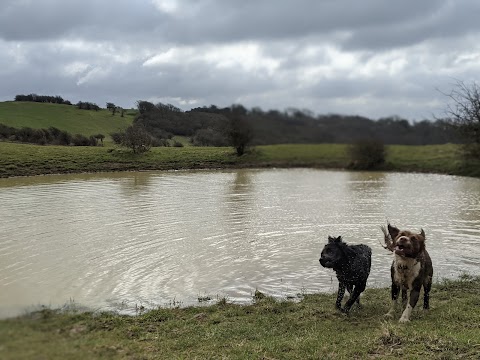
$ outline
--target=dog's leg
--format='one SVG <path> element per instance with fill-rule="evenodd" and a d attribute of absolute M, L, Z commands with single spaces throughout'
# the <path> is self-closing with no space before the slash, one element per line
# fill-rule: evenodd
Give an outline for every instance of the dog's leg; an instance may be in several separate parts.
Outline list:
<path fill-rule="evenodd" d="M 362 283 L 360 284 L 356 284 L 352 293 L 349 299 L 346 303 L 344 309 L 345 312 L 348 313 L 351 307 L 355 302 L 356 301 L 360 300 L 359 299 L 360 294 L 365 290 L 366 284 L 367 283 Z"/>
<path fill-rule="evenodd" d="M 352 297 L 354 289 L 353 291 L 353 285 L 349 284 L 350 285 L 346 285 L 346 288 L 350 296 L 351 297 Z M 360 296 L 358 296 L 356 301 L 358 306 L 360 306 Z"/>
<path fill-rule="evenodd" d="M 346 287 L 346 289 L 350 295 L 353 293 L 353 285 L 349 284 L 347 284 Z"/>
<path fill-rule="evenodd" d="M 395 311 L 396 305 L 400 290 L 400 286 L 399 286 L 393 282 L 392 281 L 391 292 L 391 297 L 392 301 L 391 306 L 387 314 L 384 315 L 387 317 L 393 317 L 393 315 Z"/>
<path fill-rule="evenodd" d="M 407 304 L 407 290 L 406 288 L 402 288 L 401 290 L 402 302 L 402 307 L 405 307 Z"/>
<path fill-rule="evenodd" d="M 403 323 L 406 322 L 410 321 L 410 317 L 413 310 L 418 300 L 420 292 L 421 284 L 420 285 L 413 288 L 410 292 L 409 296 L 409 300 L 407 306 L 402 314 L 402 315 L 399 321 Z"/>
<path fill-rule="evenodd" d="M 336 308 L 342 311 L 341 304 L 342 300 L 344 296 L 346 286 L 345 283 L 341 282 L 339 282 L 339 286 L 336 303 Z"/>
<path fill-rule="evenodd" d="M 424 284 L 424 301 L 423 308 L 426 310 L 430 309 L 429 308 L 429 293 L 431 289 L 432 282 L 432 278 L 430 277 L 428 277 Z"/>

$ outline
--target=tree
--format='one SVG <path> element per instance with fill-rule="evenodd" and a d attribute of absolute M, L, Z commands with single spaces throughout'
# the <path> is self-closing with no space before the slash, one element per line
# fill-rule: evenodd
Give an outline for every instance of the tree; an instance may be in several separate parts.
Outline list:
<path fill-rule="evenodd" d="M 153 103 L 146 101 L 140 100 L 138 101 L 137 102 L 137 108 L 140 114 L 144 114 L 148 112 L 152 111 L 155 109 L 155 105 Z"/>
<path fill-rule="evenodd" d="M 108 102 L 106 104 L 106 108 L 111 111 L 112 111 L 112 116 L 115 115 L 116 109 L 117 111 L 117 107 L 114 103 Z"/>
<path fill-rule="evenodd" d="M 443 93 L 452 101 L 447 105 L 446 112 L 449 123 L 456 129 L 465 142 L 465 154 L 467 157 L 480 159 L 480 87 L 474 80 L 470 85 L 458 79 L 450 93 Z"/>
<path fill-rule="evenodd" d="M 253 138 L 253 132 L 252 128 L 250 124 L 245 117 L 234 113 L 235 114 L 229 115 L 229 126 L 227 131 L 227 135 L 230 141 L 230 143 L 235 149 L 238 156 L 242 156 L 245 152 L 248 146 L 251 142 Z"/>
<path fill-rule="evenodd" d="M 112 133 L 111 136 L 114 142 L 130 148 L 132 149 L 134 153 L 141 153 L 149 151 L 152 145 L 152 138 L 146 130 L 144 126 L 138 123 L 134 123 L 134 124 L 128 127 L 124 132 L 116 133 Z"/>
<path fill-rule="evenodd" d="M 366 139 L 357 141 L 351 145 L 348 149 L 351 161 L 349 167 L 354 169 L 361 170 L 372 170 L 380 167 L 385 163 L 386 151 L 385 147 L 382 141 L 374 139 Z"/>
<path fill-rule="evenodd" d="M 94 138 L 98 140 L 100 140 L 101 144 L 102 147 L 103 145 L 103 140 L 105 137 L 105 135 L 101 134 L 96 134 L 98 135 L 94 135 Z"/>

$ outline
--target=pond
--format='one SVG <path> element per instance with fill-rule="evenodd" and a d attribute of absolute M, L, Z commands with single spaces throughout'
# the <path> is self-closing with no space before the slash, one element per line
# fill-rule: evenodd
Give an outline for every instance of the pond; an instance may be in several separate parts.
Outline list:
<path fill-rule="evenodd" d="M 140 307 L 183 306 L 214 302 L 223 298 L 235 303 L 249 303 L 256 289 L 279 298 L 293 298 L 299 294 L 336 291 L 337 281 L 332 271 L 321 267 L 318 258 L 328 236 L 342 236 L 347 243 L 367 243 L 373 250 L 372 269 L 367 287 L 388 286 L 392 255 L 380 246 L 384 236 L 379 228 L 388 221 L 399 227 L 426 232 L 428 249 L 434 263 L 434 281 L 456 277 L 464 272 L 476 275 L 480 274 L 480 179 L 440 175 L 335 171 L 311 169 L 245 169 L 220 171 L 142 172 L 45 176 L 26 178 L 0 179 L 0 317 L 15 316 L 43 305 L 55 308 L 73 303 L 94 310 L 112 310 L 132 314 Z"/>

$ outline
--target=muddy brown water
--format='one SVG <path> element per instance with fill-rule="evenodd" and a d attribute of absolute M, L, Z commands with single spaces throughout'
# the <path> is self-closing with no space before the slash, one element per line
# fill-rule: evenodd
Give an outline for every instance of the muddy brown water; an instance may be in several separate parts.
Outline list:
<path fill-rule="evenodd" d="M 383 236 L 379 227 L 388 221 L 402 228 L 426 230 L 428 248 L 434 263 L 434 281 L 457 277 L 464 272 L 480 275 L 480 179 L 439 175 L 334 171 L 310 169 L 222 170 L 220 171 L 146 172 L 44 176 L 27 178 L 0 179 L 0 317 L 14 316 L 43 306 L 58 307 L 67 304 L 97 310 L 111 310 L 133 314 L 139 307 L 176 306 L 213 302 L 224 297 L 234 303 L 249 303 L 256 289 L 279 298 L 295 298 L 298 294 L 336 291 L 337 282 L 332 271 L 319 267 L 318 258 L 328 236 L 341 235 L 349 243 L 365 243 L 373 248 L 373 262 L 368 287 L 388 286 L 391 255 L 379 245 Z"/>

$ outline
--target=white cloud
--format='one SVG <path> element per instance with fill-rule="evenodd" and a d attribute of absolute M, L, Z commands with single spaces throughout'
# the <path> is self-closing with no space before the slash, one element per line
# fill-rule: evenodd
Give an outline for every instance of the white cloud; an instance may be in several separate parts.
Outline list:
<path fill-rule="evenodd" d="M 171 14 L 175 14 L 179 9 L 179 5 L 177 1 L 175 0 L 152 0 L 153 3 L 160 11 Z"/>
<path fill-rule="evenodd" d="M 70 77 L 72 76 L 76 76 L 83 73 L 89 69 L 90 65 L 87 63 L 79 61 L 74 62 L 66 64 L 63 68 L 63 71 L 65 75 Z"/>
<path fill-rule="evenodd" d="M 235 70 L 240 69 L 246 72 L 266 71 L 269 74 L 273 74 L 279 65 L 279 60 L 263 55 L 259 44 L 251 43 L 242 43 L 230 45 L 208 46 L 203 46 L 200 48 L 190 46 L 173 48 L 151 57 L 143 63 L 143 66 L 150 67 L 159 67 L 167 65 L 174 64 L 187 67 L 191 65 L 200 63 L 206 66 L 219 69 L 231 69 Z"/>
<path fill-rule="evenodd" d="M 83 85 L 89 83 L 97 83 L 105 81 L 108 81 L 108 76 L 110 75 L 111 71 L 111 70 L 107 68 L 95 67 L 90 69 L 84 74 L 79 78 L 76 84 L 79 85 Z"/>

